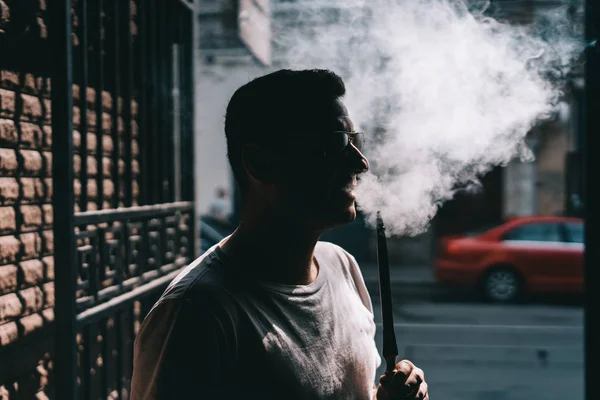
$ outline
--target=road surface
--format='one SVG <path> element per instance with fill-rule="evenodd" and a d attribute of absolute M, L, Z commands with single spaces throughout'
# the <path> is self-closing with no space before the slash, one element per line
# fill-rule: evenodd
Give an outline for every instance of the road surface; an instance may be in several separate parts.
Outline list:
<path fill-rule="evenodd" d="M 419 296 L 400 296 L 395 293 L 394 318 L 400 358 L 409 358 L 425 371 L 432 400 L 584 400 L 583 310 L 580 306 L 555 304 L 503 305 L 482 304 L 471 300 L 458 302 L 451 298 L 448 303 L 437 297 L 435 302 L 426 296 L 426 300 L 419 300 Z M 375 319 L 378 326 L 376 341 L 381 354 L 381 317 L 378 294 L 372 296 L 375 309 Z M 378 371 L 377 378 L 385 368 L 385 361 Z"/>

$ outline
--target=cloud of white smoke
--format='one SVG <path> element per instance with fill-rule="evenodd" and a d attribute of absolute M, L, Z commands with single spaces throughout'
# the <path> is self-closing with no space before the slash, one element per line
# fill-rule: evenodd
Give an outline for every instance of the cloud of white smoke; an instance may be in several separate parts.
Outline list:
<path fill-rule="evenodd" d="M 372 170 L 363 175 L 356 193 L 359 207 L 373 224 L 376 212 L 380 211 L 390 234 L 416 235 L 424 231 L 442 203 L 452 198 L 458 188 L 477 186 L 480 177 L 495 166 L 504 165 L 514 158 L 532 160 L 532 154 L 525 143 L 526 134 L 539 121 L 550 116 L 555 110 L 566 75 L 582 49 L 582 40 L 575 33 L 564 6 L 526 26 L 518 26 L 501 23 L 485 15 L 486 7 L 458 0 L 357 0 L 345 1 L 342 11 L 325 12 L 319 5 L 332 5 L 331 1 L 312 4 L 297 15 L 298 27 L 275 26 L 278 44 L 285 49 L 284 66 L 291 68 L 328 68 L 340 74 L 346 83 L 348 91 L 345 101 L 358 128 L 366 132 L 368 156 Z"/>

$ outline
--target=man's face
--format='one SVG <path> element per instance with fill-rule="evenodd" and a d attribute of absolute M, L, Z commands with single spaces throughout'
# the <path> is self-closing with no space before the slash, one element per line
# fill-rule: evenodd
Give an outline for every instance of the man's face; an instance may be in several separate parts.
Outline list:
<path fill-rule="evenodd" d="M 339 139 L 335 139 L 333 135 L 341 135 L 333 132 L 354 132 L 355 128 L 343 103 L 338 99 L 322 117 L 316 118 L 315 127 L 288 144 L 281 161 L 284 172 L 283 177 L 276 186 L 279 205 L 284 213 L 300 224 L 310 229 L 320 230 L 329 229 L 342 224 L 353 221 L 356 217 L 355 199 L 352 193 L 357 183 L 357 175 L 369 169 L 368 161 L 360 151 L 352 144 L 345 146 L 339 146 Z"/>

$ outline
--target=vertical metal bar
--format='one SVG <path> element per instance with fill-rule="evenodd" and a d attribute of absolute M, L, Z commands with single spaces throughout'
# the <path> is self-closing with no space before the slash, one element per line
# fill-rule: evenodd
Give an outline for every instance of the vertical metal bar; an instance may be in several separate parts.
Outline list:
<path fill-rule="evenodd" d="M 131 143 L 132 139 L 132 115 L 131 104 L 133 97 L 133 56 L 132 45 L 131 22 L 132 19 L 130 1 L 122 2 L 123 7 L 122 30 L 121 28 L 123 46 L 122 57 L 124 61 L 122 65 L 123 111 L 125 152 L 124 156 L 125 166 L 125 172 L 124 176 L 125 186 L 124 191 L 125 197 L 124 202 L 126 207 L 132 206 L 132 183 L 133 179 L 132 170 L 132 160 L 133 160 Z"/>
<path fill-rule="evenodd" d="M 92 378 L 91 371 L 93 367 L 93 362 L 94 358 L 92 354 L 92 339 L 91 326 L 86 324 L 82 331 L 82 335 L 83 351 L 81 355 L 82 359 L 81 362 L 82 366 L 81 385 L 81 393 L 84 399 L 91 399 L 91 380 Z"/>
<path fill-rule="evenodd" d="M 190 162 L 192 171 L 195 171 L 195 140 L 199 117 L 196 112 L 196 83 L 199 78 L 196 67 L 192 67 L 190 74 L 192 84 L 191 89 L 191 133 L 192 137 L 189 145 L 191 149 Z M 191 32 L 192 39 L 191 40 L 192 53 L 191 57 L 194 65 L 198 58 L 199 52 L 200 29 L 198 17 L 198 12 L 201 0 L 192 0 L 193 8 L 191 18 L 192 23 Z M 192 212 L 192 217 L 191 226 L 193 242 L 192 248 L 192 259 L 196 258 L 200 253 L 200 230 L 196 228 L 199 221 L 196 216 L 195 208 Z M 194 199 L 196 194 L 196 189 L 195 185 L 194 172 L 192 172 L 192 179 L 191 198 Z"/>
<path fill-rule="evenodd" d="M 101 385 L 99 373 L 98 356 L 100 352 L 99 350 L 98 333 L 98 322 L 93 322 L 86 326 L 88 336 L 85 345 L 88 349 L 88 358 L 87 362 L 90 369 L 84 372 L 89 375 L 89 385 L 87 389 L 87 399 L 94 400 L 100 398 L 101 389 Z"/>
<path fill-rule="evenodd" d="M 149 172 L 148 165 L 148 128 L 149 124 L 148 113 L 148 81 L 146 52 L 148 31 L 147 24 L 147 0 L 139 0 L 138 5 L 138 44 L 139 70 L 137 71 L 140 76 L 140 84 L 138 98 L 139 112 L 138 110 L 139 133 L 138 137 L 140 152 L 140 174 L 138 180 L 140 188 L 140 196 L 139 201 L 140 205 L 144 205 L 149 204 L 149 199 L 148 176 Z"/>
<path fill-rule="evenodd" d="M 181 105 L 180 98 L 180 73 L 179 69 L 180 63 L 180 49 L 178 43 L 173 43 L 172 48 L 172 62 L 173 80 L 172 84 L 173 112 L 172 122 L 173 132 L 173 180 L 172 178 L 174 192 L 173 197 L 176 202 L 181 201 L 181 126 L 180 122 L 181 114 L 180 109 Z M 172 15 L 177 15 L 176 13 Z"/>
<path fill-rule="evenodd" d="M 193 34 L 194 14 L 191 9 L 181 7 L 185 20 L 185 35 L 184 39 L 185 47 L 186 83 L 187 87 L 186 94 L 186 113 L 184 117 L 186 121 L 187 138 L 186 145 L 189 148 L 187 156 L 187 162 L 188 164 L 186 172 L 186 181 L 187 191 L 185 199 L 189 201 L 193 201 L 194 195 L 194 164 L 193 160 L 194 146 L 194 127 L 193 123 L 194 107 L 194 88 L 195 84 L 193 80 L 194 61 L 193 56 Z M 192 242 L 194 235 L 190 237 L 191 248 L 194 247 Z M 193 217 L 190 225 L 193 225 Z"/>
<path fill-rule="evenodd" d="M 102 93 L 104 89 L 104 51 L 103 28 L 103 0 L 96 0 L 95 12 L 96 18 L 95 34 L 97 42 L 96 49 L 97 76 L 96 89 L 96 134 L 97 146 L 96 151 L 98 175 L 97 176 L 97 208 L 102 210 L 104 201 L 103 188 L 104 173 L 103 162 L 103 98 Z"/>
<path fill-rule="evenodd" d="M 165 12 L 165 0 L 156 0 L 156 5 L 157 13 L 155 14 L 157 55 L 156 59 L 157 75 L 156 81 L 157 99 L 157 104 L 159 112 L 157 112 L 158 134 L 155 138 L 156 147 L 155 148 L 158 162 L 157 171 L 158 193 L 159 197 L 157 201 L 159 203 L 168 202 L 166 195 L 169 183 L 167 181 L 165 171 L 168 167 L 168 162 L 165 156 L 166 144 L 166 136 L 168 133 L 166 130 L 166 115 L 169 111 L 167 107 L 166 88 L 166 74 L 164 56 L 165 39 L 167 28 L 164 18 Z"/>
<path fill-rule="evenodd" d="M 102 342 L 100 348 L 100 352 L 102 359 L 102 365 L 97 367 L 97 371 L 96 375 L 101 375 L 98 378 L 101 383 L 100 388 L 100 394 L 102 399 L 107 399 L 110 386 L 110 373 L 112 360 L 111 337 L 111 333 L 108 324 L 108 318 L 104 318 L 99 322 L 100 328 L 100 333 L 102 338 Z"/>
<path fill-rule="evenodd" d="M 122 398 L 124 385 L 127 379 L 128 372 L 125 364 L 127 356 L 125 353 L 126 341 L 127 334 L 125 331 L 127 328 L 124 322 L 126 310 L 118 310 L 114 317 L 115 321 L 116 337 L 116 353 L 117 357 L 115 369 L 116 371 L 116 387 L 118 394 L 118 398 Z"/>
<path fill-rule="evenodd" d="M 122 349 L 123 369 L 122 375 L 124 380 L 123 385 L 126 388 L 130 388 L 132 372 L 133 372 L 133 353 L 135 336 L 133 304 L 130 304 L 124 312 L 124 317 L 122 324 L 123 329 L 120 331 L 122 335 Z"/>
<path fill-rule="evenodd" d="M 159 225 L 157 226 L 157 230 L 159 233 L 159 250 L 161 257 L 161 262 L 158 266 L 159 268 L 170 263 L 168 248 L 168 234 L 167 236 L 168 228 L 168 215 L 159 220 Z"/>
<path fill-rule="evenodd" d="M 194 7 L 188 11 L 189 29 L 188 37 L 189 43 L 189 59 L 190 63 L 189 80 L 189 110 L 190 114 L 189 118 L 189 128 L 190 134 L 187 146 L 189 147 L 189 182 L 188 197 L 193 203 L 195 196 L 195 162 L 194 158 L 195 150 L 195 133 L 196 129 L 195 118 L 195 105 L 196 69 L 195 69 L 197 49 L 196 42 L 198 34 L 197 9 L 199 2 L 194 1 Z M 194 207 L 190 212 L 190 261 L 196 258 L 199 254 L 199 232 L 196 227 L 197 223 Z"/>
<path fill-rule="evenodd" d="M 113 66 L 112 70 L 113 76 L 113 85 L 112 96 L 113 97 L 112 120 L 113 159 L 113 166 L 112 177 L 114 188 L 114 195 L 112 203 L 113 208 L 118 208 L 120 200 L 120 176 L 119 172 L 120 150 L 120 135 L 118 123 L 119 111 L 120 83 L 120 48 L 119 25 L 119 9 L 118 5 L 121 0 L 112 0 L 112 8 L 112 42 Z"/>
<path fill-rule="evenodd" d="M 185 26 L 186 22 L 186 10 L 181 4 L 178 8 L 178 16 L 177 16 L 179 31 L 180 55 L 180 84 L 181 90 L 180 94 L 181 108 L 181 137 L 182 147 L 184 150 L 181 154 L 181 158 L 180 162 L 183 173 L 182 178 L 182 198 L 187 201 L 188 191 L 188 175 L 189 161 L 188 161 L 190 149 L 187 147 L 189 142 L 188 138 L 189 134 L 188 98 L 190 87 L 187 73 L 190 67 L 187 63 L 188 61 L 187 53 L 189 50 L 187 42 L 187 31 Z"/>
<path fill-rule="evenodd" d="M 145 272 L 149 271 L 154 268 L 150 266 L 150 262 L 149 261 L 153 256 L 151 245 L 151 233 L 149 224 L 148 220 L 144 220 L 141 224 L 141 231 L 143 232 L 141 236 L 142 240 L 141 246 L 143 249 L 142 253 L 143 255 L 141 262 L 142 266 L 141 271 L 141 275 Z"/>
<path fill-rule="evenodd" d="M 78 351 L 77 354 L 77 374 L 80 379 L 77 389 L 77 399 L 85 399 L 86 376 L 83 372 L 84 370 L 85 359 L 84 356 L 85 347 L 81 346 L 83 339 L 83 330 L 79 328 L 78 335 L 81 341 L 77 342 Z M 53 388 L 52 383 L 50 387 L 50 392 L 53 393 Z M 51 382 L 54 379 L 52 375 L 50 375 Z M 83 347 L 83 350 L 80 349 Z"/>
<path fill-rule="evenodd" d="M 585 368 L 586 372 L 585 387 L 586 399 L 591 400 L 600 398 L 600 386 L 594 373 L 597 370 L 600 358 L 600 330 L 598 318 L 598 305 L 600 301 L 600 292 L 597 288 L 600 278 L 597 266 L 599 254 L 596 242 L 599 232 L 600 223 L 596 207 L 600 200 L 599 192 L 593 188 L 597 185 L 596 176 L 597 172 L 596 152 L 600 147 L 598 143 L 598 132 L 600 132 L 600 117 L 597 111 L 600 106 L 600 45 L 598 41 L 600 33 L 600 8 L 595 0 L 586 0 L 585 19 L 585 33 L 587 46 L 586 51 L 585 76 L 585 91 L 584 108 L 585 106 L 583 160 L 585 166 L 583 191 L 584 195 L 585 233 L 585 344 Z"/>
<path fill-rule="evenodd" d="M 126 340 L 126 332 L 127 326 L 123 321 L 126 313 L 129 308 L 125 310 L 119 310 L 114 317 L 115 325 L 116 342 L 115 346 L 116 354 L 115 366 L 116 390 L 117 390 L 119 399 L 123 398 L 123 390 L 129 387 L 128 382 L 128 378 L 131 372 L 127 368 L 127 357 L 124 353 L 127 345 Z M 127 221 L 120 221 L 122 222 L 117 232 L 115 232 L 115 238 L 119 241 L 120 245 L 117 251 L 115 269 L 118 283 L 122 288 L 122 284 L 124 277 L 124 273 L 123 268 L 127 268 L 127 256 L 123 257 L 121 256 L 128 254 L 127 226 L 126 225 Z"/>
<path fill-rule="evenodd" d="M 99 270 L 105 264 L 102 259 L 102 251 L 101 251 L 104 247 L 104 239 L 103 234 L 101 231 L 96 238 L 92 237 L 89 239 L 93 242 L 94 238 L 97 242 L 97 246 L 95 246 L 99 253 L 97 253 L 92 250 L 86 255 L 89 257 L 87 261 L 88 265 L 88 273 L 89 293 L 93 296 L 94 300 L 94 304 L 98 304 L 98 292 L 100 287 L 99 278 Z"/>
<path fill-rule="evenodd" d="M 52 104 L 52 132 L 53 202 L 54 216 L 53 224 L 55 264 L 61 267 L 55 270 L 55 320 L 57 331 L 61 333 L 56 335 L 55 352 L 61 356 L 55 358 L 55 377 L 56 399 L 77 399 L 77 389 L 76 304 L 75 300 L 76 286 L 76 269 L 74 229 L 73 148 L 72 142 L 73 122 L 72 73 L 71 0 L 53 1 L 48 6 L 49 39 L 53 50 L 51 74 L 52 90 L 51 94 Z"/>
<path fill-rule="evenodd" d="M 87 20 L 88 16 L 87 9 L 87 0 L 82 0 L 80 4 L 80 30 L 81 78 L 79 90 L 80 104 L 80 152 L 80 160 L 81 164 L 80 171 L 81 193 L 80 202 L 80 207 L 81 211 L 87 211 L 88 195 L 88 190 L 87 186 L 88 180 L 87 155 L 88 112 L 87 99 L 87 88 L 89 84 L 88 73 L 88 53 Z"/>
<path fill-rule="evenodd" d="M 167 0 L 162 0 L 164 9 L 163 22 L 164 30 L 163 37 L 164 35 L 163 54 L 163 65 L 165 72 L 163 79 L 164 94 L 166 105 L 166 112 L 164 116 L 165 122 L 165 130 L 161 137 L 164 138 L 165 144 L 163 152 L 165 159 L 164 163 L 166 171 L 163 178 L 166 182 L 165 193 L 165 202 L 174 202 L 174 166 L 175 162 L 173 150 L 174 146 L 173 113 L 174 115 L 173 102 L 173 94 L 171 85 L 173 80 L 173 68 L 171 45 L 173 42 L 173 36 L 174 26 L 170 22 L 172 19 L 173 7 L 167 6 Z"/>
<path fill-rule="evenodd" d="M 157 4 L 158 0 L 150 0 L 149 13 L 149 18 L 150 40 L 148 44 L 149 56 L 150 79 L 151 113 L 151 124 L 149 128 L 151 155 L 150 182 L 152 195 L 150 199 L 151 203 L 159 203 L 161 198 L 162 177 L 160 173 L 161 170 L 160 165 L 162 160 L 160 156 L 159 147 L 159 114 L 161 114 L 161 110 L 159 110 L 159 70 L 160 62 L 157 49 L 159 35 L 158 24 L 159 18 L 157 10 Z"/>
<path fill-rule="evenodd" d="M 146 28 L 146 41 L 145 45 L 146 57 L 147 79 L 146 89 L 147 101 L 147 112 L 146 116 L 147 120 L 146 127 L 144 134 L 148 161 L 146 165 L 147 169 L 146 171 L 147 187 L 147 204 L 156 204 L 156 199 L 155 192 L 156 186 L 155 182 L 157 178 L 155 172 L 156 163 L 159 161 L 155 159 L 154 148 L 154 141 L 156 126 L 155 118 L 154 114 L 156 113 L 155 98 L 156 97 L 154 80 L 155 61 L 154 52 L 155 42 L 154 38 L 155 32 L 155 26 L 153 21 L 155 2 L 154 0 L 144 0 L 146 8 L 145 18 Z"/>
<path fill-rule="evenodd" d="M 129 360 L 128 367 L 128 380 L 131 376 L 133 371 L 134 342 L 136 337 L 136 332 L 135 327 L 136 323 L 135 312 L 136 302 L 134 302 L 129 310 L 127 328 L 129 335 L 128 334 L 127 359 Z"/>

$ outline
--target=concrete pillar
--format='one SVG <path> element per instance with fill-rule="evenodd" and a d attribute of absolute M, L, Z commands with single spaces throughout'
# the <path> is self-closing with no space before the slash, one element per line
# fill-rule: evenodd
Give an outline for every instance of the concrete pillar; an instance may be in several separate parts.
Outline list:
<path fill-rule="evenodd" d="M 525 163 L 515 160 L 505 167 L 503 180 L 504 184 L 503 203 L 504 205 L 503 216 L 509 216 L 535 215 L 537 213 L 536 200 L 536 165 L 535 161 Z"/>

